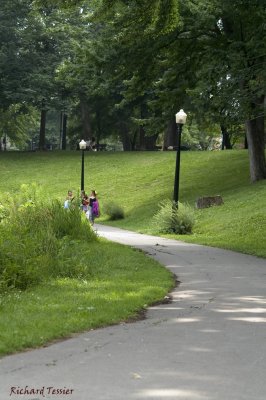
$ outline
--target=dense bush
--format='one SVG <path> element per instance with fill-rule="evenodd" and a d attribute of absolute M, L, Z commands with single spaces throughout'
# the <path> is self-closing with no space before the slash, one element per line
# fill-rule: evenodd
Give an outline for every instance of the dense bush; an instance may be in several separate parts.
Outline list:
<path fill-rule="evenodd" d="M 91 241 L 96 240 L 96 235 L 85 217 L 78 208 L 68 210 L 64 209 L 58 201 L 54 201 L 50 204 L 43 204 L 37 200 L 27 200 L 22 204 L 17 204 L 13 201 L 8 202 L 9 211 L 7 216 L 3 218 L 0 224 L 0 286 L 2 289 L 13 288 L 25 289 L 29 286 L 40 282 L 52 276 L 80 276 L 84 271 L 80 265 L 77 251 L 69 251 L 75 248 L 74 244 L 85 243 Z"/>
<path fill-rule="evenodd" d="M 114 202 L 110 202 L 105 204 L 104 203 L 103 210 L 105 214 L 107 214 L 110 220 L 114 220 L 123 219 L 125 216 L 123 208 Z"/>
<path fill-rule="evenodd" d="M 166 200 L 166 201 L 159 203 L 159 210 L 154 216 L 152 220 L 152 226 L 155 231 L 159 233 L 169 233 L 184 234 L 191 233 L 195 222 L 193 209 L 189 205 L 184 205 L 179 202 L 178 205 L 178 209 L 176 206 L 171 200 Z"/>

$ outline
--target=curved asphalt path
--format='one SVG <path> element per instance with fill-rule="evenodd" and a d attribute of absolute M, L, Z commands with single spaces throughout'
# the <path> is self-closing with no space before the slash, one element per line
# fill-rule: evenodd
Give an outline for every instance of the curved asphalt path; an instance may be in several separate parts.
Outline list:
<path fill-rule="evenodd" d="M 132 324 L 123 324 L 88 332 L 48 347 L 5 357 L 0 360 L 0 400 L 15 399 L 122 400 L 266 400 L 266 260 L 233 252 L 140 234 L 105 226 L 97 225 L 98 234 L 108 239 L 140 248 L 171 270 L 181 282 L 172 294 L 173 299 L 172 303 L 152 307 L 148 310 L 146 319 Z M 40 394 L 13 394 L 14 390 L 24 389 L 26 385 L 31 389 L 40 390 Z M 54 390 L 65 389 L 69 394 L 59 394 Z"/>

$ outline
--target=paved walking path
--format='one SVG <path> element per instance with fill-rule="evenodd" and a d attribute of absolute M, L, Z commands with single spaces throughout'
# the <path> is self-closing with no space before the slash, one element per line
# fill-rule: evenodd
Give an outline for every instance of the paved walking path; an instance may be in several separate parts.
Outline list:
<path fill-rule="evenodd" d="M 176 274 L 181 283 L 172 294 L 173 298 L 172 303 L 149 308 L 147 319 L 131 324 L 123 324 L 88 332 L 71 339 L 44 348 L 6 357 L 0 360 L 0 400 L 15 399 L 42 399 L 44 394 L 46 399 L 89 400 L 249 400 L 266 400 L 266 260 L 222 250 L 124 231 L 114 228 L 98 225 L 97 229 L 100 235 L 112 240 L 140 248 L 165 265 Z M 40 389 L 40 394 L 23 396 L 10 393 L 12 387 L 24 389 L 27 384 L 29 388 Z M 67 394 L 57 394 L 56 390 L 62 388 Z"/>

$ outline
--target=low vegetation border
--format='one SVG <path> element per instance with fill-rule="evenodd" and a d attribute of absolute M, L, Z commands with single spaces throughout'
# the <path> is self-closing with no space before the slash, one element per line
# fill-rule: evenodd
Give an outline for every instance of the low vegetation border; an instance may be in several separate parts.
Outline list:
<path fill-rule="evenodd" d="M 172 274 L 159 264 L 140 252 L 127 247 L 100 239 L 87 246 L 85 253 L 90 272 L 86 278 L 56 278 L 25 290 L 13 290 L 0 296 L 0 355 L 5 355 L 13 352 L 44 345 L 55 339 L 65 338 L 74 333 L 106 326 L 136 318 L 141 310 L 163 298 L 175 284 Z"/>
<path fill-rule="evenodd" d="M 125 246 L 109 242 L 98 237 L 81 211 L 79 202 L 68 210 L 56 201 L 44 203 L 36 185 L 23 185 L 17 197 L 7 196 L 3 201 L 1 212 L 0 237 L 0 356 L 17 351 L 43 345 L 55 339 L 67 337 L 74 333 L 134 319 L 138 313 L 149 305 L 161 300 L 175 284 L 172 274 L 154 260 L 147 258 L 145 254 Z"/>

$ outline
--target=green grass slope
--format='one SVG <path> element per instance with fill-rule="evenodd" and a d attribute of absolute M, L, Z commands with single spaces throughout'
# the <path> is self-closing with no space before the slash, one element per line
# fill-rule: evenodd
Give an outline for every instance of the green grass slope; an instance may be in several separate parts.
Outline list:
<path fill-rule="evenodd" d="M 196 226 L 192 235 L 174 237 L 182 240 L 230 249 L 260 256 L 266 257 L 266 180 L 254 184 L 250 183 L 247 151 L 241 151 L 207 152 L 182 152 L 181 157 L 180 188 L 180 201 L 193 205 L 198 197 L 219 194 L 224 198 L 224 205 L 203 210 L 196 210 Z M 87 152 L 85 156 L 85 190 L 97 189 L 101 203 L 115 201 L 126 209 L 126 219 L 111 223 L 116 226 L 141 232 L 152 233 L 150 222 L 152 217 L 158 208 L 158 202 L 166 198 L 172 198 L 175 166 L 175 152 L 94 153 Z M 66 192 L 70 187 L 77 193 L 80 186 L 80 168 L 81 156 L 78 152 L 16 153 L 0 153 L 0 194 L 7 191 L 14 193 L 21 184 L 35 182 L 43 186 L 45 190 L 44 196 L 64 199 Z M 101 222 L 110 223 L 102 216 Z"/>

